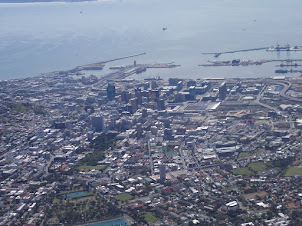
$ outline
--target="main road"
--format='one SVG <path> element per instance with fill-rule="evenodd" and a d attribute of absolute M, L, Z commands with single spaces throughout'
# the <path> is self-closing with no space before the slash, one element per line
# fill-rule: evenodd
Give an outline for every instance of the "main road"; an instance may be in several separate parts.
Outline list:
<path fill-rule="evenodd" d="M 256 100 L 254 100 L 254 104 L 256 104 L 264 107 L 270 109 L 268 110 L 272 110 L 276 112 L 278 111 L 278 109 L 269 105 L 265 104 L 261 102 L 260 101 L 260 100 L 263 96 L 265 89 L 266 91 L 267 85 L 265 85 L 262 89 L 257 96 Z"/>
<path fill-rule="evenodd" d="M 282 82 L 274 81 L 265 81 L 269 84 L 279 85 L 283 87 L 279 94 L 284 98 L 288 100 L 297 102 L 302 103 L 302 100 L 294 97 L 289 97 L 291 96 L 286 95 L 287 91 L 291 88 L 292 84 L 291 82 L 287 81 Z M 278 109 L 269 105 L 265 104 L 261 102 L 260 101 L 264 94 L 265 89 L 266 91 L 267 86 L 266 84 L 258 95 L 254 103 L 262 106 L 269 109 L 277 112 L 278 110 Z"/>

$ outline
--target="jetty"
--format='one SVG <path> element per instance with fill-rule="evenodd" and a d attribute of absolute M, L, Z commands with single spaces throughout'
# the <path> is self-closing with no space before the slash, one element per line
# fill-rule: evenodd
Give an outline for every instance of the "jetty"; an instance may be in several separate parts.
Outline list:
<path fill-rule="evenodd" d="M 106 63 L 120 60 L 124 59 L 131 58 L 143 55 L 147 54 L 145 53 L 141 53 L 139 54 L 131 55 L 123 57 L 113 59 L 101 62 L 99 62 L 105 64 Z"/>
<path fill-rule="evenodd" d="M 264 50 L 268 49 L 268 47 L 263 47 L 259 48 L 256 48 L 246 49 L 231 51 L 222 52 L 206 53 L 202 53 L 204 54 L 211 55 L 209 54 L 214 55 L 214 57 L 218 57 L 223 54 L 228 54 L 240 52 L 247 52 L 251 51 Z"/>

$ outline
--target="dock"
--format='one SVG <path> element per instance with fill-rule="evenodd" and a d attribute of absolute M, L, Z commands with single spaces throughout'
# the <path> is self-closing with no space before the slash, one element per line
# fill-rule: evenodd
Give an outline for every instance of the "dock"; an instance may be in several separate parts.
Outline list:
<path fill-rule="evenodd" d="M 157 63 L 153 64 L 146 64 L 142 66 L 145 66 L 147 68 L 173 68 L 181 66 L 182 65 L 177 65 L 173 63 L 175 62 L 170 62 L 172 63 L 161 63 L 155 64 Z"/>
<path fill-rule="evenodd" d="M 296 64 L 298 63 L 292 64 L 282 64 L 282 62 L 279 66 L 278 64 L 277 67 L 298 67 L 302 66 L 302 64 Z"/>
<path fill-rule="evenodd" d="M 266 51 L 274 51 L 278 52 L 283 51 L 302 51 L 302 46 L 295 46 L 293 47 L 289 45 L 283 46 L 278 45 L 275 47 L 273 46 L 266 49 Z"/>
<path fill-rule="evenodd" d="M 174 62 L 170 62 L 172 63 L 164 63 L 146 64 L 142 64 L 132 65 L 112 67 L 114 69 L 118 69 L 118 71 L 114 73 L 111 74 L 114 75 L 119 75 L 119 78 L 123 79 L 134 74 L 139 74 L 144 72 L 148 69 L 153 68 L 173 68 L 181 66 L 179 65 L 174 64 Z"/>
<path fill-rule="evenodd" d="M 257 65 L 261 65 L 265 63 L 271 62 L 271 60 L 244 60 L 234 59 L 236 60 L 228 61 L 209 61 L 210 64 L 201 64 L 197 66 L 201 66 L 206 67 L 213 66 L 242 66 Z"/>
<path fill-rule="evenodd" d="M 292 59 L 274 60 L 245 60 L 235 59 L 231 61 L 209 61 L 208 60 L 209 64 L 201 64 L 197 66 L 201 66 L 206 67 L 213 66 L 244 66 L 257 65 L 261 65 L 265 63 L 276 62 L 284 62 L 290 63 L 294 66 L 293 62 L 298 62 L 302 61 L 302 59 Z"/>
<path fill-rule="evenodd" d="M 275 73 L 283 73 L 281 74 L 290 73 L 302 73 L 302 70 L 297 70 L 289 69 L 291 70 L 283 69 L 282 69 L 275 70 Z"/>

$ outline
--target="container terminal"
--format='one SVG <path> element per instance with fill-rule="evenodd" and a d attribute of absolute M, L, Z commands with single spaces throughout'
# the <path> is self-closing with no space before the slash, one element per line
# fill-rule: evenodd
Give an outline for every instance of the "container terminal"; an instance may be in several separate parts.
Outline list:
<path fill-rule="evenodd" d="M 278 43 L 276 47 L 272 46 L 272 47 L 266 49 L 266 51 L 302 51 L 302 46 L 295 46 L 293 47 L 288 44 L 284 46 L 280 46 Z"/>
<path fill-rule="evenodd" d="M 288 44 L 284 46 L 280 46 L 278 43 L 276 46 L 266 47 L 255 48 L 247 49 L 237 50 L 233 51 L 217 52 L 207 52 L 202 54 L 213 55 L 217 58 L 218 57 L 223 54 L 229 54 L 241 52 L 247 52 L 252 51 L 265 50 L 269 52 L 276 51 L 302 51 L 302 46 L 291 46 Z"/>
<path fill-rule="evenodd" d="M 265 63 L 276 62 L 284 62 L 284 61 L 292 64 L 292 62 L 295 62 L 302 61 L 302 59 L 295 59 L 277 60 L 247 60 L 233 59 L 235 60 L 223 61 L 209 61 L 208 60 L 209 64 L 201 64 L 197 66 L 204 66 L 202 67 L 211 66 L 242 66 L 257 65 L 261 65 Z"/>

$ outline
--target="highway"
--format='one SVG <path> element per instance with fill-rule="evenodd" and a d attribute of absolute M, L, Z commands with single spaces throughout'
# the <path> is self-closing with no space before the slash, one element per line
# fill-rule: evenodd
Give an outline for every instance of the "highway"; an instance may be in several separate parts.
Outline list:
<path fill-rule="evenodd" d="M 179 148 L 179 151 L 181 158 L 183 166 L 183 169 L 187 170 L 188 168 L 186 164 L 186 163 L 183 152 L 183 148 L 185 144 L 183 143 L 185 142 L 182 142 Z"/>
<path fill-rule="evenodd" d="M 148 145 L 149 159 L 151 172 L 151 176 L 154 176 L 154 166 L 152 157 L 151 152 L 151 148 L 150 141 L 148 141 Z"/>
<path fill-rule="evenodd" d="M 282 82 L 272 81 L 267 81 L 267 83 L 274 85 L 279 85 L 283 87 L 279 94 L 284 98 L 288 100 L 297 102 L 302 103 L 302 100 L 294 97 L 289 97 L 291 96 L 286 95 L 287 91 L 291 88 L 292 85 L 291 82 L 287 81 Z M 265 85 L 258 95 L 255 101 L 254 102 L 255 104 L 260 105 L 264 107 L 277 112 L 278 110 L 278 109 L 269 105 L 265 104 L 261 102 L 260 101 L 264 94 L 265 89 L 266 91 L 267 85 Z"/>
<path fill-rule="evenodd" d="M 278 110 L 278 109 L 269 105 L 265 104 L 261 102 L 260 101 L 260 100 L 263 96 L 265 89 L 266 91 L 267 85 L 265 85 L 259 93 L 256 99 L 255 101 L 254 99 L 254 104 L 256 104 L 264 107 L 274 111 L 277 112 Z"/>
<path fill-rule="evenodd" d="M 301 103 L 302 103 L 302 100 L 294 97 L 289 97 L 291 96 L 286 95 L 286 92 L 291 88 L 292 84 L 291 82 L 287 81 L 283 82 L 285 83 L 281 82 L 283 83 L 279 82 L 272 82 L 272 84 L 275 84 L 280 85 L 284 87 L 280 92 L 280 95 L 285 98 L 291 101 L 295 101 Z"/>

